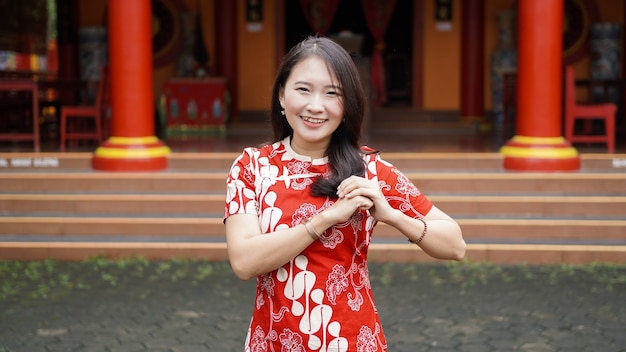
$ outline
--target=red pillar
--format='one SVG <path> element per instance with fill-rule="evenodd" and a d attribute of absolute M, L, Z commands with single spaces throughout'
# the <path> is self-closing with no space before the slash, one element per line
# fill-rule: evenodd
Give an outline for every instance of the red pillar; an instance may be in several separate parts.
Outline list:
<path fill-rule="evenodd" d="M 108 0 L 109 69 L 111 88 L 111 137 L 95 151 L 92 163 L 93 169 L 112 171 L 137 171 L 158 170 L 167 168 L 167 160 L 170 150 L 154 136 L 154 118 L 152 54 L 152 23 L 151 0 Z"/>
<path fill-rule="evenodd" d="M 561 136 L 562 118 L 562 50 L 563 0 L 526 0 L 518 2 L 518 59 L 516 135 L 501 148 L 504 159 L 504 168 L 509 170 L 532 171 L 571 171 L 580 169 L 580 159 L 577 151 Z"/>
<path fill-rule="evenodd" d="M 225 77 L 230 95 L 229 112 L 232 119 L 238 117 L 238 89 L 237 82 L 238 78 L 237 71 L 237 29 L 236 25 L 237 21 L 237 1 L 215 1 L 215 10 L 216 18 L 215 25 L 216 31 L 219 35 L 216 36 L 216 72 L 218 76 Z"/>
<path fill-rule="evenodd" d="M 462 4 L 461 56 L 461 119 L 468 121 L 482 121 L 484 113 L 484 0 L 465 0 Z"/>

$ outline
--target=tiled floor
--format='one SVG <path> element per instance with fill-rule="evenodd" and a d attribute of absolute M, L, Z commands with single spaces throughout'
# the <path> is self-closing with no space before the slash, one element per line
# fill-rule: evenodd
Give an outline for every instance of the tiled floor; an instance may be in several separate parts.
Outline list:
<path fill-rule="evenodd" d="M 404 135 L 400 134 L 392 135 L 373 135 L 362 139 L 363 143 L 381 151 L 394 152 L 491 152 L 496 151 L 500 148 L 495 143 L 491 135 L 416 135 Z M 208 136 L 184 137 L 171 137 L 165 140 L 166 144 L 175 152 L 200 152 L 223 151 L 240 151 L 243 147 L 260 144 L 271 140 L 271 135 L 262 133 L 250 134 L 233 133 L 223 137 Z"/>
<path fill-rule="evenodd" d="M 510 136 L 499 136 L 492 131 L 476 131 L 466 128 L 451 127 L 448 131 L 445 127 L 428 127 L 410 126 L 406 128 L 393 127 L 389 129 L 384 129 L 379 126 L 374 126 L 369 133 L 362 136 L 362 143 L 384 152 L 498 152 L 501 146 L 508 140 Z M 174 152 L 240 152 L 245 146 L 258 145 L 271 139 L 271 130 L 262 123 L 246 123 L 239 125 L 234 124 L 225 135 L 192 135 L 160 137 Z M 12 142 L 0 141 L 0 152 L 33 152 L 32 142 Z M 52 132 L 42 136 L 41 147 L 41 152 L 59 152 L 58 141 Z M 582 153 L 606 153 L 606 147 L 601 144 L 578 144 L 574 146 Z M 83 142 L 79 145 L 70 146 L 65 149 L 69 152 L 91 152 L 99 145 L 94 142 Z M 626 138 L 618 136 L 616 143 L 616 153 L 626 153 Z"/>

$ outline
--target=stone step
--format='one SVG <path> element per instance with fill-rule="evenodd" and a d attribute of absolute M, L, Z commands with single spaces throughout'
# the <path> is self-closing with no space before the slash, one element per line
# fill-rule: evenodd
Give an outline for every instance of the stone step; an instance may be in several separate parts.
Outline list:
<path fill-rule="evenodd" d="M 434 193 L 444 193 L 460 195 L 480 194 L 509 195 L 582 195 L 592 193 L 598 195 L 626 195 L 626 174 L 613 173 L 474 173 L 432 172 L 434 173 L 404 173 L 409 179 L 427 194 Z"/>
<path fill-rule="evenodd" d="M 387 152 L 382 151 L 381 155 L 384 159 L 395 165 L 403 171 L 436 170 L 442 171 L 449 170 L 472 171 L 484 170 L 495 171 L 502 171 L 502 156 L 498 153 L 446 153 L 442 152 L 422 153 L 409 153 Z M 72 171 L 70 170 L 91 171 L 92 153 L 0 153 L 0 172 L 7 171 L 23 170 L 48 172 L 58 170 Z M 210 153 L 203 152 L 199 153 L 173 153 L 168 158 L 168 171 L 228 171 L 234 160 L 240 154 L 236 152 L 230 152 Z M 626 154 L 588 154 L 580 154 L 582 171 L 626 172 Z"/>
<path fill-rule="evenodd" d="M 63 214 L 86 215 L 97 214 L 101 215 L 122 214 L 129 216 L 153 215 L 166 214 L 170 216 L 183 216 L 191 214 L 209 216 L 224 212 L 225 194 L 23 194 L 0 194 L 0 214 L 7 213 L 9 208 L 12 214 Z"/>
<path fill-rule="evenodd" d="M 194 172 L 124 172 L 114 173 L 92 172 L 11 172 L 0 174 L 0 193 L 45 193 L 49 192 L 64 193 L 142 193 L 146 192 L 163 193 L 190 193 L 195 194 L 224 192 L 226 173 Z M 439 194 L 443 193 L 456 194 L 496 194 L 511 195 L 515 194 L 536 195 L 583 195 L 591 192 L 596 195 L 626 195 L 626 174 L 618 173 L 549 173 L 453 172 L 408 172 L 406 176 L 426 193 Z"/>
<path fill-rule="evenodd" d="M 73 260 L 95 255 L 116 256 L 142 256 L 152 259 L 186 257 L 227 260 L 222 219 L 226 174 L 238 153 L 174 153 L 169 159 L 169 169 L 158 172 L 97 172 L 90 169 L 90 153 L 19 153 L 0 154 L 0 259 L 38 259 L 51 258 Z M 626 262 L 626 215 L 626 154 L 581 154 L 583 166 L 581 172 L 559 173 L 529 173 L 507 172 L 501 169 L 501 156 L 496 153 L 382 153 L 383 157 L 397 166 L 440 207 L 457 219 L 469 244 L 467 260 L 509 263 L 561 263 Z M 368 256 L 373 261 L 432 261 L 394 229 L 384 224 L 378 224 Z"/>
<path fill-rule="evenodd" d="M 30 193 L 98 193 L 102 194 L 113 193 L 164 193 L 191 194 L 225 192 L 226 173 L 178 172 L 174 173 L 164 172 L 127 172 L 111 173 L 89 172 L 50 172 L 44 173 L 22 172 L 0 173 L 0 192 L 5 193 L 9 192 Z"/>
<path fill-rule="evenodd" d="M 533 196 L 523 195 L 508 196 L 504 195 L 434 195 L 429 197 L 439 208 L 450 214 L 456 214 L 465 216 L 478 215 L 530 217 L 566 217 L 587 219 L 592 218 L 626 218 L 626 197 L 614 196 L 572 196 L 568 195 L 560 196 L 551 196 L 537 195 Z"/>
<path fill-rule="evenodd" d="M 541 218 L 485 218 L 477 219 L 455 218 L 462 229 L 464 238 L 471 242 L 496 243 L 531 243 L 539 241 L 566 243 L 617 243 L 626 244 L 626 219 L 620 220 Z M 375 230 L 374 237 L 387 239 L 394 238 L 404 239 L 403 235 L 396 229 L 385 224 L 379 224 Z"/>
<path fill-rule="evenodd" d="M 160 238 L 177 239 L 192 238 L 196 240 L 217 241 L 224 241 L 224 225 L 221 217 L 151 217 L 93 216 L 89 217 L 63 216 L 1 216 L 0 221 L 0 235 L 5 239 L 33 240 L 39 237 L 57 236 L 59 240 L 79 236 L 96 237 L 100 236 L 121 237 L 140 236 L 147 239 L 156 239 Z M 626 243 L 626 219 L 622 220 L 524 218 L 511 218 L 507 219 L 491 218 L 472 219 L 456 218 L 463 231 L 463 235 L 468 241 L 492 243 L 498 241 L 505 243 L 520 242 L 524 243 L 542 241 L 566 243 Z M 375 229 L 373 237 L 385 241 L 395 242 L 406 239 L 398 230 L 381 222 Z"/>
<path fill-rule="evenodd" d="M 0 214 L 29 214 L 48 215 L 52 214 L 97 215 L 107 215 L 124 214 L 128 216 L 158 215 L 177 216 L 213 216 L 224 212 L 225 193 L 207 194 L 36 194 L 12 193 L 10 194 L 0 194 Z M 428 196 L 438 207 L 454 217 L 461 216 L 465 217 L 478 216 L 546 217 L 593 218 L 626 218 L 626 196 L 547 196 L 537 195 L 533 196 L 521 195 L 434 195 Z"/>
<path fill-rule="evenodd" d="M 144 241 L 104 242 L 91 241 L 81 242 L 46 241 L 30 242 L 2 241 L 0 245 L 0 258 L 7 260 L 40 260 L 53 258 L 59 260 L 83 260 L 90 257 L 103 256 L 113 259 L 117 258 L 140 257 L 152 260 L 160 260 L 186 258 L 219 261 L 228 261 L 226 243 L 188 242 L 148 242 Z M 466 260 L 473 262 L 485 262 L 507 264 L 527 264 L 531 265 L 552 264 L 626 263 L 626 245 L 583 245 L 539 244 L 471 244 L 467 245 Z M 436 261 L 414 245 L 397 243 L 373 243 L 369 246 L 368 261 L 373 262 L 431 262 Z"/>

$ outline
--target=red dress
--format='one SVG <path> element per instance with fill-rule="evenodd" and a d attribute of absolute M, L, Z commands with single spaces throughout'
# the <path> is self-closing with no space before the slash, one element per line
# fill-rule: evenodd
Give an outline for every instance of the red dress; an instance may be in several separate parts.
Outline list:
<path fill-rule="evenodd" d="M 374 301 L 368 274 L 367 250 L 376 220 L 366 211 L 357 211 L 347 222 L 335 225 L 324 232 L 320 241 L 315 242 L 282 267 L 257 278 L 256 299 L 244 351 L 256 352 L 265 351 L 287 352 L 322 351 L 356 351 L 360 352 L 387 351 L 387 345 Z M 233 164 L 228 177 L 225 216 L 244 213 L 257 215 L 263 234 L 299 225 L 306 219 L 332 206 L 332 198 L 310 196 L 309 187 L 314 178 L 328 171 L 327 158 L 311 160 L 292 151 L 288 139 L 260 148 L 246 148 Z M 391 205 L 412 217 L 422 217 L 431 209 L 432 203 L 398 170 L 375 154 L 363 154 L 367 167 L 365 178 L 378 180 L 383 193 Z"/>

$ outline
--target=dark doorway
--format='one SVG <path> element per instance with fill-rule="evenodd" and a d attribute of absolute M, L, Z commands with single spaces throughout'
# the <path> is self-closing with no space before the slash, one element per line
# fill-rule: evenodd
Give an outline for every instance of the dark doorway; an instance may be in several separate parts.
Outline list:
<path fill-rule="evenodd" d="M 392 106 L 410 106 L 412 94 L 412 70 L 413 38 L 413 0 L 401 0 L 396 2 L 396 7 L 393 13 L 385 35 L 385 60 L 387 84 L 387 95 L 388 101 L 387 105 Z"/>
<path fill-rule="evenodd" d="M 398 0 L 387 29 L 385 36 L 385 60 L 387 84 L 388 106 L 411 106 L 412 56 L 413 0 Z M 363 36 L 362 48 L 360 54 L 365 57 L 370 57 L 374 46 L 374 41 L 369 31 L 361 5 L 361 0 L 341 0 L 327 35 L 331 36 L 346 30 Z M 285 1 L 285 42 L 287 50 L 308 36 L 314 34 L 308 24 L 305 16 L 302 11 L 299 1 Z"/>

